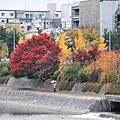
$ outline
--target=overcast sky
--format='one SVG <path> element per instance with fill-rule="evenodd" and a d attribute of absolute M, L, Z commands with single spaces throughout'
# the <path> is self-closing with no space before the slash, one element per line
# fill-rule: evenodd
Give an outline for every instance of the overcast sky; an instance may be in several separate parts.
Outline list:
<path fill-rule="evenodd" d="M 47 10 L 47 3 L 57 3 L 57 10 L 61 10 L 61 4 L 72 3 L 73 3 L 74 0 L 0 0 L 0 9 L 15 10 L 13 9 L 18 10 L 25 10 L 26 7 L 26 10 Z"/>

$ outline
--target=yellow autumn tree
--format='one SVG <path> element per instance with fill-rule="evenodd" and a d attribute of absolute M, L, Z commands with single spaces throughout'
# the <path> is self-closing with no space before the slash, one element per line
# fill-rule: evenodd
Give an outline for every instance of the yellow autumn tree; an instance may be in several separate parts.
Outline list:
<path fill-rule="evenodd" d="M 100 51 L 104 51 L 107 50 L 108 46 L 107 48 L 106 45 L 104 42 L 104 37 L 100 37 L 99 39 L 99 43 L 98 47 Z"/>
<path fill-rule="evenodd" d="M 87 40 L 87 45 L 86 46 L 89 50 L 89 47 L 91 47 L 95 46 L 99 44 L 99 31 L 95 29 L 91 28 L 84 28 L 86 29 L 82 29 L 82 35 L 85 40 Z"/>
<path fill-rule="evenodd" d="M 85 49 L 87 44 L 87 41 L 83 38 L 82 34 L 82 30 L 80 29 L 79 28 L 77 32 L 78 36 L 78 40 L 76 37 L 75 40 L 75 51 Z"/>
<path fill-rule="evenodd" d="M 65 36 L 66 36 L 66 32 L 65 31 L 62 35 L 61 33 L 57 41 L 56 42 L 62 50 L 62 51 L 59 57 L 60 61 L 60 66 L 64 66 L 64 65 L 69 59 L 70 54 L 71 56 L 71 51 L 65 43 L 66 43 Z"/>
<path fill-rule="evenodd" d="M 82 29 L 82 34 L 84 38 L 90 42 L 95 41 L 93 40 L 98 40 L 99 38 L 99 30 L 97 30 L 93 28 L 84 28 L 86 29 Z"/>
<path fill-rule="evenodd" d="M 101 51 L 107 50 L 106 44 L 104 42 L 104 38 L 99 36 L 99 34 L 98 30 L 96 30 L 92 28 L 87 28 L 85 29 L 79 29 L 77 30 L 78 38 L 75 38 L 75 46 L 76 50 L 80 50 L 84 49 L 87 50 L 91 48 L 91 47 L 98 46 L 99 50 L 103 50 Z"/>
<path fill-rule="evenodd" d="M 25 41 L 21 36 L 18 42 L 18 44 L 20 44 L 24 42 Z"/>

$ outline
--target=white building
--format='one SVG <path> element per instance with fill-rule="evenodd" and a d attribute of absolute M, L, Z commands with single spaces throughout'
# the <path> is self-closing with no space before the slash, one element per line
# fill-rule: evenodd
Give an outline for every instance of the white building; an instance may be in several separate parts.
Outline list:
<path fill-rule="evenodd" d="M 71 10 L 72 4 L 62 4 L 61 7 L 61 18 L 62 28 L 65 29 L 70 29 L 71 27 Z"/>
<path fill-rule="evenodd" d="M 48 3 L 47 6 L 47 11 L 49 11 L 49 13 L 50 19 L 54 19 L 56 16 L 55 17 L 56 7 L 56 3 Z"/>
<path fill-rule="evenodd" d="M 15 18 L 15 11 L 13 10 L 0 10 L 0 24 L 3 25 L 1 24 L 6 24 L 9 17 L 10 18 Z"/>
<path fill-rule="evenodd" d="M 28 10 L 0 10 L 0 25 L 2 25 L 8 23 L 10 22 L 8 22 L 10 18 L 17 19 L 19 19 L 19 23 L 22 31 L 23 30 L 25 32 L 27 32 L 34 28 L 36 25 L 36 27 L 39 26 L 41 30 L 42 29 L 46 28 L 51 27 L 53 26 L 52 22 L 53 24 L 52 20 L 53 22 L 55 18 L 56 22 L 58 21 L 56 19 L 62 18 L 61 17 L 61 11 L 56 11 L 56 4 L 54 3 L 48 3 L 48 7 L 46 11 L 39 11 L 35 10 L 37 11 L 31 10 L 32 11 Z M 58 23 L 53 23 L 56 24 Z"/>
<path fill-rule="evenodd" d="M 26 11 L 18 10 L 20 11 L 16 11 L 16 18 L 19 18 L 20 22 L 20 25 L 21 29 L 25 31 L 26 32 L 30 30 L 31 28 L 32 30 L 32 28 L 34 24 L 33 25 L 32 20 L 38 19 L 42 19 L 44 16 L 44 19 L 49 18 L 49 13 L 46 11 Z"/>
<path fill-rule="evenodd" d="M 104 33 L 104 29 L 107 29 L 113 31 L 115 30 L 115 11 L 117 10 L 118 6 L 118 0 L 100 0 L 100 21 L 99 19 L 100 25 L 100 35 L 103 35 Z"/>

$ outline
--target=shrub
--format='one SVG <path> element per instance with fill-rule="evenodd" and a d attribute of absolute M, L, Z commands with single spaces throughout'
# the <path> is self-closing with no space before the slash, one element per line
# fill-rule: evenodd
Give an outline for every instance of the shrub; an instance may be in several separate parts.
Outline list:
<path fill-rule="evenodd" d="M 119 94 L 120 96 L 120 84 L 110 84 L 106 91 L 106 94 Z"/>
<path fill-rule="evenodd" d="M 5 64 L 5 68 L 6 66 L 10 72 L 10 62 L 6 62 Z"/>
<path fill-rule="evenodd" d="M 82 92 L 88 92 L 86 91 L 90 92 L 93 92 L 98 93 L 100 90 L 102 86 L 102 84 L 100 83 L 94 83 L 88 82 L 84 84 L 82 90 Z"/>
<path fill-rule="evenodd" d="M 58 71 L 56 71 L 52 77 L 52 79 L 57 80 L 58 77 L 60 73 L 59 69 Z"/>
<path fill-rule="evenodd" d="M 69 81 L 61 81 L 60 83 L 59 90 L 66 90 L 66 89 L 68 82 Z"/>
<path fill-rule="evenodd" d="M 6 67 L 2 68 L 2 70 L 0 72 L 0 76 L 3 77 L 1 76 L 6 76 L 10 74 L 10 73 L 7 67 Z"/>
<path fill-rule="evenodd" d="M 78 75 L 78 81 L 82 83 L 89 81 L 89 74 L 87 74 L 87 73 L 84 69 L 80 69 L 82 70 L 79 70 Z"/>
<path fill-rule="evenodd" d="M 66 66 L 68 67 L 64 68 L 62 72 L 64 73 L 64 80 L 69 81 L 76 81 L 78 78 L 77 74 L 78 74 L 79 67 L 75 65 L 69 65 L 71 66 Z"/>
<path fill-rule="evenodd" d="M 66 89 L 66 90 L 71 91 L 76 82 L 77 81 L 71 81 L 67 84 Z"/>
<path fill-rule="evenodd" d="M 76 82 L 77 81 L 69 81 L 71 82 L 65 81 L 61 81 L 63 82 L 60 82 L 59 90 L 65 90 L 70 91 L 73 87 Z"/>
<path fill-rule="evenodd" d="M 91 72 L 89 82 L 98 82 L 99 80 L 99 78 L 101 74 L 102 70 L 100 69 L 92 71 L 92 74 Z"/>

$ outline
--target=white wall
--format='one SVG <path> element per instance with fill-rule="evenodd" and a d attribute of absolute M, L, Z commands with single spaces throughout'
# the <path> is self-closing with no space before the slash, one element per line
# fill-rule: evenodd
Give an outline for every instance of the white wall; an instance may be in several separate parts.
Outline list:
<path fill-rule="evenodd" d="M 56 3 L 48 3 L 47 6 L 47 11 L 50 11 L 50 18 L 55 18 L 56 7 Z"/>
<path fill-rule="evenodd" d="M 70 18 L 71 14 L 71 8 L 72 4 L 62 4 L 61 7 L 61 17 L 64 18 Z"/>
<path fill-rule="evenodd" d="M 114 17 L 116 9 L 117 11 L 118 5 L 118 1 L 102 1 L 104 2 L 100 2 L 100 35 L 103 35 L 104 33 L 104 29 L 108 29 L 113 31 Z"/>
<path fill-rule="evenodd" d="M 14 11 L 0 11 L 0 16 L 0 18 L 14 18 L 15 16 L 15 15 Z M 1 14 L 4 13 L 5 15 L 6 16 L 2 16 Z M 13 13 L 13 16 L 10 16 L 10 13 Z"/>
<path fill-rule="evenodd" d="M 72 15 L 71 8 L 72 4 L 62 4 L 61 7 L 61 17 L 62 27 L 65 28 L 71 28 L 71 13 Z"/>

